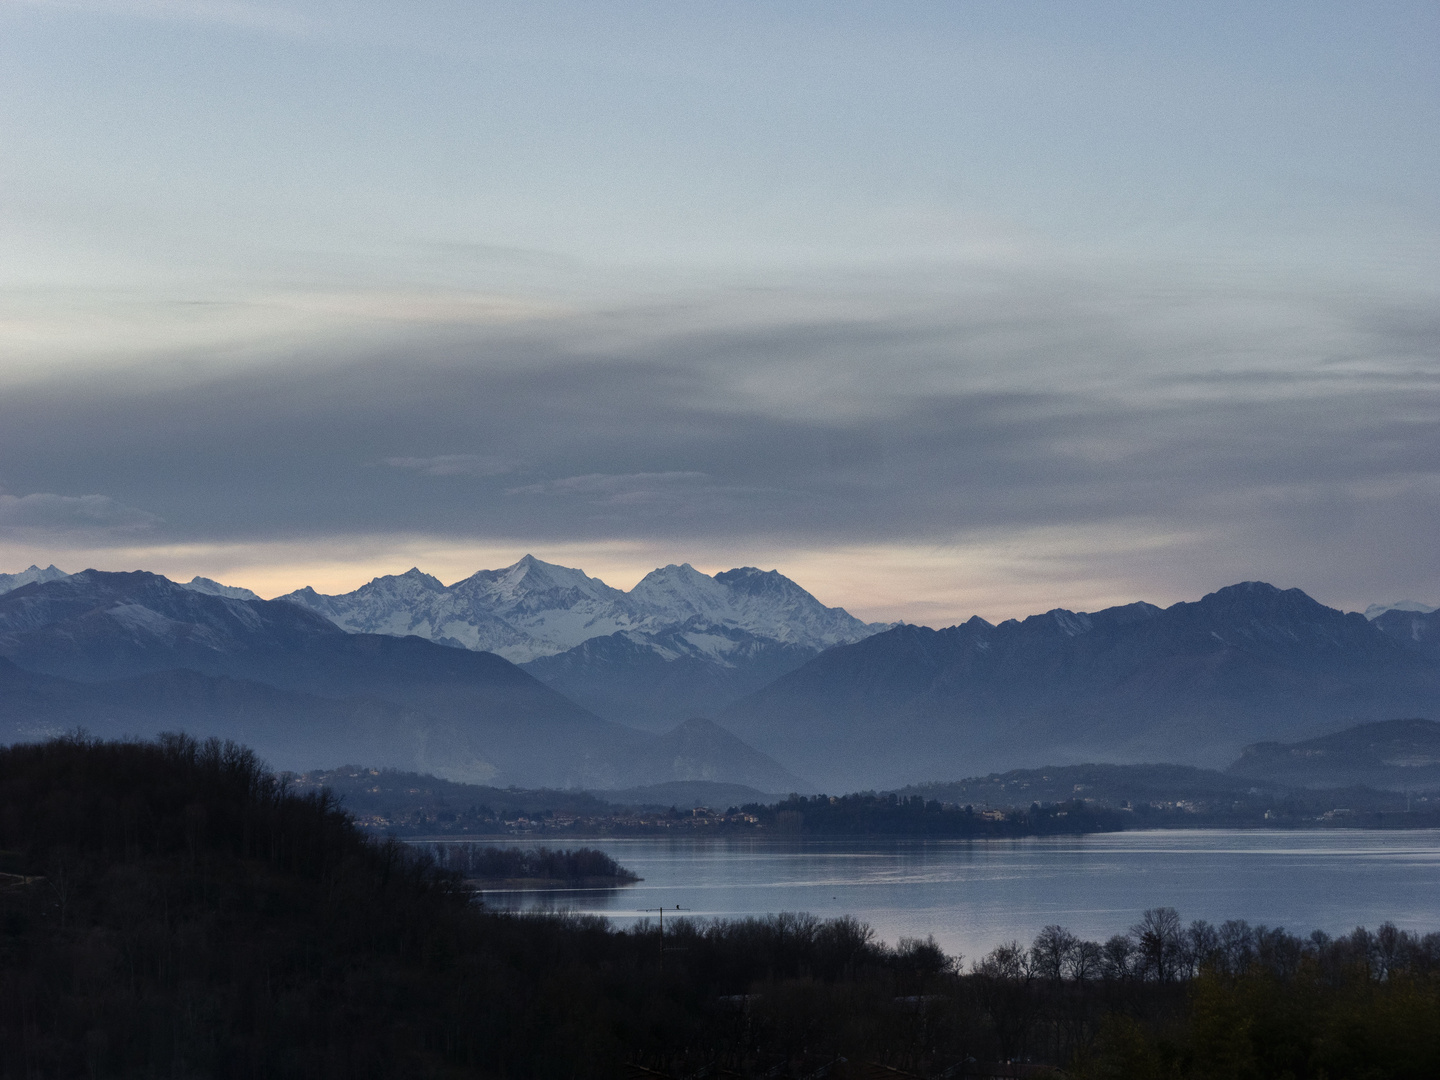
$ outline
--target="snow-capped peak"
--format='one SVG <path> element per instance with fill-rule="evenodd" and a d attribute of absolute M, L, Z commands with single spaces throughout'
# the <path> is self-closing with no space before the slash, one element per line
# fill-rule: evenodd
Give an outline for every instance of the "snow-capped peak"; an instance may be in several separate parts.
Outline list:
<path fill-rule="evenodd" d="M 450 588 L 469 595 L 489 597 L 503 605 L 522 603 L 528 598 L 543 593 L 572 592 L 576 595 L 595 599 L 614 600 L 624 595 L 596 578 L 591 578 L 581 570 L 548 563 L 527 554 L 511 566 L 498 570 L 481 570 L 454 585 Z"/>
<path fill-rule="evenodd" d="M 644 628 L 653 631 L 684 623 L 697 617 L 717 625 L 734 627 L 772 640 L 821 648 L 862 639 L 880 627 L 870 628 L 841 609 L 825 607 L 809 593 L 777 571 L 763 571 L 754 567 L 742 567 L 707 577 L 687 563 L 657 569 L 640 581 L 628 595 L 644 615 Z"/>
<path fill-rule="evenodd" d="M 577 569 L 560 566 L 527 555 L 514 564 L 499 570 L 482 570 L 451 586 L 449 592 L 466 611 L 498 620 L 524 639 L 493 650 L 517 662 L 564 651 L 588 639 L 634 628 L 636 621 L 624 593 Z"/>
<path fill-rule="evenodd" d="M 546 562 L 528 554 L 509 567 L 479 571 L 447 587 L 420 571 L 378 579 L 350 594 L 326 597 L 303 589 L 283 598 L 320 612 L 348 631 L 422 635 L 496 652 L 518 663 L 568 650 L 588 640 L 620 632 L 652 635 L 700 625 L 730 628 L 773 641 L 819 649 L 860 639 L 884 627 L 866 625 L 838 608 L 828 608 L 780 573 L 746 566 L 709 577 L 686 562 L 653 570 L 627 594 L 577 569 Z"/>
<path fill-rule="evenodd" d="M 648 573 L 628 594 L 632 603 L 645 612 L 644 620 L 657 626 L 683 623 L 697 614 L 715 622 L 733 609 L 729 590 L 713 578 L 696 570 L 688 563 L 678 565 L 671 564 Z"/>
<path fill-rule="evenodd" d="M 445 588 L 440 580 L 432 575 L 422 571 L 417 567 L 413 567 L 403 574 L 396 576 L 395 580 L 410 582 L 429 588 L 439 590 Z M 372 580 L 371 585 L 390 579 L 378 577 Z"/>
<path fill-rule="evenodd" d="M 37 582 L 41 583 L 68 578 L 70 575 L 60 570 L 52 564 L 43 569 L 33 564 L 27 570 L 12 574 L 0 573 L 0 594 Z"/>
<path fill-rule="evenodd" d="M 225 585 L 208 578 L 197 576 L 187 583 L 180 583 L 182 588 L 203 594 L 243 600 L 258 600 L 262 598 L 247 588 Z"/>
<path fill-rule="evenodd" d="M 1369 605 L 1364 612 L 1366 618 L 1372 620 L 1387 612 L 1392 610 L 1422 614 L 1426 614 L 1436 611 L 1437 607 L 1412 600 L 1403 600 L 1395 602 Z"/>

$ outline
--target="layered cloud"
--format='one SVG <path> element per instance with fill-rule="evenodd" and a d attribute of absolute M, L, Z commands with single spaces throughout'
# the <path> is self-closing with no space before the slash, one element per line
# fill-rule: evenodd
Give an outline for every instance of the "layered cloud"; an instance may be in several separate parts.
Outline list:
<path fill-rule="evenodd" d="M 443 454 L 429 457 L 390 457 L 385 459 L 385 464 L 397 468 L 411 470 L 425 476 L 461 476 L 484 477 L 498 476 L 512 471 L 515 466 L 497 458 L 484 457 L 476 454 Z"/>
<path fill-rule="evenodd" d="M 161 522 L 156 515 L 123 504 L 105 495 L 68 496 L 46 493 L 33 493 L 21 496 L 0 493 L 0 537 L 91 542 L 108 537 L 133 538 L 133 534 L 151 529 Z"/>
<path fill-rule="evenodd" d="M 1097 577 L 1155 596 L 1148 583 L 1204 576 L 1198 587 L 1266 574 L 1356 603 L 1374 591 L 1437 591 L 1428 537 L 1440 527 L 1440 373 L 1430 301 L 1372 303 L 1319 289 L 1234 292 L 1203 283 L 1077 282 L 1053 277 L 979 286 L 963 279 L 925 306 L 878 289 L 819 306 L 798 295 L 752 306 L 744 294 L 715 293 L 672 304 L 436 334 L 419 326 L 403 344 L 333 356 L 320 348 L 280 366 L 191 382 L 28 386 L 0 401 L 0 456 L 11 488 L 107 491 L 159 518 L 108 501 L 12 502 L 3 513 L 102 518 L 110 529 L 149 526 L 167 543 L 271 542 L 354 536 L 427 536 L 444 543 L 563 545 L 630 543 L 697 549 L 985 551 L 992 570 L 1005 547 L 1043 535 L 1046 558 L 1074 581 Z"/>
<path fill-rule="evenodd" d="M 661 562 L 780 565 L 821 596 L 878 618 L 1024 614 L 1036 604 L 1175 599 L 1243 578 L 1266 577 L 1343 605 L 1440 594 L 1430 538 L 1440 523 L 1440 340 L 1435 183 L 1440 174 L 1433 3 L 1311 8 L 1109 4 L 597 5 L 558 0 L 521 4 L 407 5 L 276 0 L 0 0 L 0 66 L 6 142 L 0 215 L 0 491 L 0 566 L 102 564 L 226 578 L 272 593 L 312 582 L 333 591 L 414 564 L 457 574 L 536 553 L 630 580 Z"/>

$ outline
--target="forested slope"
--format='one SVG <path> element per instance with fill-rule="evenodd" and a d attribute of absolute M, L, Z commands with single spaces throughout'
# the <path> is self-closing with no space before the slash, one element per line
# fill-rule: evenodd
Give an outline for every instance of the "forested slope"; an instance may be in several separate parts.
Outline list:
<path fill-rule="evenodd" d="M 812 1077 L 1013 1075 L 974 1069 L 1001 1059 L 1062 1066 L 1081 1077 L 1427 1078 L 1440 1074 L 1440 934 L 1422 938 L 1387 927 L 1334 940 L 1233 923 L 1184 927 L 1175 912 L 1156 908 L 1131 930 L 1100 945 L 1048 927 L 1030 947 L 1003 945 L 964 972 L 929 941 L 880 945 L 861 922 L 787 914 L 727 922 L 667 922 L 663 941 L 653 924 L 617 933 L 598 920 L 507 916 L 478 908 L 459 880 L 392 843 L 370 843 L 324 794 L 295 795 L 236 746 L 169 736 L 155 743 L 104 743 L 72 738 L 0 749 L 0 1077 L 455 1077 Z"/>

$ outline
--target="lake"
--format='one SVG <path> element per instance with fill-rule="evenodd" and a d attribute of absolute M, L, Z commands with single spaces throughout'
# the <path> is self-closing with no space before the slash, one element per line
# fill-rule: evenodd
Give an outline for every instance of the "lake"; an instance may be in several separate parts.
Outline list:
<path fill-rule="evenodd" d="M 1333 934 L 1390 920 L 1406 930 L 1440 930 L 1440 832 L 1164 830 L 999 841 L 704 839 L 657 838 L 575 841 L 566 845 L 600 848 L 646 879 L 636 886 L 606 891 L 484 894 L 492 907 L 562 907 L 630 923 L 658 905 L 690 917 L 732 917 L 801 910 L 825 917 L 849 914 L 869 923 L 885 941 L 932 934 L 945 950 L 973 959 L 1011 938 L 1027 944 L 1042 926 L 1056 922 L 1097 941 L 1128 928 L 1148 906 L 1173 905 L 1185 920 L 1240 918 L 1305 934 L 1318 927 Z"/>

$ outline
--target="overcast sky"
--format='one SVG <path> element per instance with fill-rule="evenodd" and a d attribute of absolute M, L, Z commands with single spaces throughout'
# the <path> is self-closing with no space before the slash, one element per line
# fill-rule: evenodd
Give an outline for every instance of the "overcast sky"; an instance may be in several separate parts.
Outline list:
<path fill-rule="evenodd" d="M 1144 599 L 1165 604 L 1248 578 L 1299 587 L 1340 608 L 1407 597 L 1440 604 L 1440 7 L 1417 3 L 790 2 L 252 3 L 233 0 L 0 0 L 0 571 L 37 563 L 206 575 L 272 595 L 306 584 L 337 592 L 417 563 L 447 581 L 533 553 L 628 586 L 659 563 L 780 568 L 832 605 L 934 625 Z"/>

